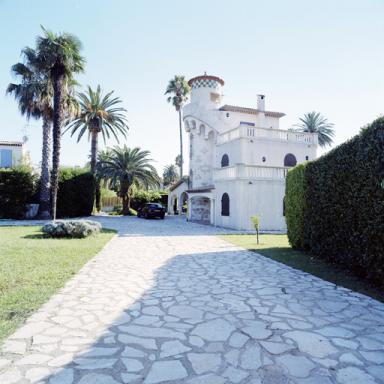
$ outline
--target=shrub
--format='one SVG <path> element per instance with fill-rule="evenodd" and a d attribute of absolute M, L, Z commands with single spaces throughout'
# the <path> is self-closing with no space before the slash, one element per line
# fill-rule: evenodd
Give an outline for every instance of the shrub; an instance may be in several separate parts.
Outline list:
<path fill-rule="evenodd" d="M 96 185 L 94 176 L 89 172 L 83 169 L 69 168 L 61 168 L 59 174 L 59 183 L 57 207 L 57 217 L 69 217 L 90 216 L 93 210 L 95 194 L 95 187 Z"/>
<path fill-rule="evenodd" d="M 288 232 L 292 238 L 292 245 L 296 240 L 299 247 L 307 246 L 312 254 L 328 261 L 343 264 L 356 273 L 383 285 L 384 277 L 384 192 L 383 184 L 384 176 L 384 118 L 379 118 L 362 130 L 360 134 L 326 154 L 317 160 L 307 164 L 304 170 L 304 187 L 300 189 L 300 181 L 293 182 L 293 177 L 299 179 L 298 172 L 290 171 L 287 180 L 286 210 L 293 209 L 287 216 Z M 296 214 L 299 219 L 291 219 Z M 303 220 L 300 219 L 303 211 Z"/>
<path fill-rule="evenodd" d="M 9 169 L 0 169 L 0 219 L 19 219 L 23 218 L 26 212 L 26 204 L 31 202 L 36 186 L 36 179 L 30 168 L 24 167 Z"/>
<path fill-rule="evenodd" d="M 301 249 L 305 248 L 304 233 L 304 219 L 306 202 L 305 199 L 305 170 L 307 163 L 305 163 L 297 166 L 289 171 L 286 178 L 286 189 L 284 202 L 285 208 L 285 217 L 287 225 L 287 233 L 289 242 L 293 248 Z"/>
<path fill-rule="evenodd" d="M 131 207 L 136 210 L 141 207 L 147 203 L 152 202 L 161 202 L 161 195 L 159 192 L 155 191 L 135 190 L 131 198 Z"/>
<path fill-rule="evenodd" d="M 101 230 L 102 227 L 100 223 L 94 221 L 78 220 L 74 220 L 70 221 L 57 221 L 49 223 L 43 226 L 42 231 L 47 235 L 54 238 L 64 238 L 62 237 L 71 238 L 84 238 L 93 235 L 98 234 Z"/>

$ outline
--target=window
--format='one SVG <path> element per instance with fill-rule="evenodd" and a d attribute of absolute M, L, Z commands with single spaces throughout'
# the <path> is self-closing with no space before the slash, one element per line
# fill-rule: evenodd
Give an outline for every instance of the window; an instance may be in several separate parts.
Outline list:
<path fill-rule="evenodd" d="M 255 123 L 243 121 L 240 121 L 240 124 L 243 125 L 251 126 L 255 126 Z"/>
<path fill-rule="evenodd" d="M 297 163 L 296 157 L 292 154 L 290 153 L 286 155 L 284 159 L 284 166 L 288 167 L 292 167 L 296 165 Z"/>
<path fill-rule="evenodd" d="M 229 216 L 230 214 L 230 202 L 229 195 L 226 193 L 225 192 L 222 196 L 221 203 L 221 215 L 224 216 Z"/>
<path fill-rule="evenodd" d="M 221 163 L 221 167 L 224 167 L 229 166 L 229 158 L 227 154 L 225 154 L 222 156 Z"/>
<path fill-rule="evenodd" d="M 309 156 L 307 156 L 304 158 L 308 161 L 309 160 Z"/>
<path fill-rule="evenodd" d="M 217 103 L 221 102 L 220 101 L 220 94 L 216 93 L 210 93 L 210 97 L 212 102 Z"/>
<path fill-rule="evenodd" d="M 262 158 L 262 162 L 266 162 L 266 157 L 264 155 Z"/>
<path fill-rule="evenodd" d="M 12 166 L 12 150 L 8 149 L 1 149 L 0 152 L 0 167 L 7 168 L 13 167 Z"/>
<path fill-rule="evenodd" d="M 285 218 L 286 212 L 286 200 L 284 196 L 283 201 L 283 215 Z"/>

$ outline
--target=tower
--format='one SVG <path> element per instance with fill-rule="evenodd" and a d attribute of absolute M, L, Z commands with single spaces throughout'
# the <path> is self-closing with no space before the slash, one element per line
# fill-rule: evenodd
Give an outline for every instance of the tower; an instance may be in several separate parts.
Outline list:
<path fill-rule="evenodd" d="M 222 86 L 224 86 L 224 82 L 221 78 L 204 74 L 204 75 L 195 77 L 189 80 L 188 84 L 191 88 L 191 104 L 198 104 L 198 108 L 209 109 L 216 109 L 220 106 L 222 98 Z"/>

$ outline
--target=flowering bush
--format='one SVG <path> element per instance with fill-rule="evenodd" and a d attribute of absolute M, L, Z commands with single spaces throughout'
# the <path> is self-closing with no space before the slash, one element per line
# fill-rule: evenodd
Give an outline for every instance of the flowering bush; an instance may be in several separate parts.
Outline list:
<path fill-rule="evenodd" d="M 72 220 L 70 221 L 55 221 L 47 224 L 43 226 L 42 231 L 47 235 L 51 237 L 57 238 L 61 238 L 65 237 L 70 238 L 84 238 L 93 235 L 97 234 L 101 231 L 102 227 L 100 223 L 94 221 L 80 220 Z"/>

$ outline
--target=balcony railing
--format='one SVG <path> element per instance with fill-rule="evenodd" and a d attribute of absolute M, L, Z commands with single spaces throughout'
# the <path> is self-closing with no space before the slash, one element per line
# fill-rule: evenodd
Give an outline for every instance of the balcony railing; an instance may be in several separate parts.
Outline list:
<path fill-rule="evenodd" d="M 317 144 L 317 135 L 312 133 L 290 131 L 270 128 L 266 128 L 252 127 L 245 125 L 240 125 L 240 126 L 224 133 L 219 135 L 217 139 L 217 143 L 220 144 L 237 139 L 241 137 L 252 139 L 262 139 L 277 141 L 285 141 L 308 144 Z"/>
<path fill-rule="evenodd" d="M 236 164 L 238 165 L 215 169 L 214 172 L 214 180 L 217 181 L 221 180 L 242 179 L 252 179 L 275 180 L 284 180 L 286 176 L 289 169 L 288 167 L 276 167 L 254 166 L 249 166 L 242 164 Z"/>

